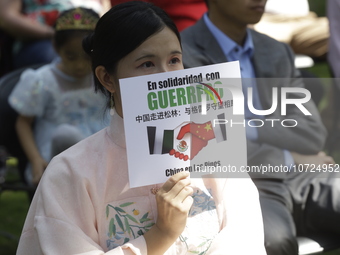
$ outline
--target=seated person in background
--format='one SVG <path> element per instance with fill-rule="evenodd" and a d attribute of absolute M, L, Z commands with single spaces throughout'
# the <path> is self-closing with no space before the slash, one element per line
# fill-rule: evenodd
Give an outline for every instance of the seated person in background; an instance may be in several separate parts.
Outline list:
<path fill-rule="evenodd" d="M 328 21 L 326 17 L 318 17 L 315 13 L 310 11 L 308 0 L 289 0 L 285 1 L 279 0 L 268 0 L 265 8 L 265 12 L 260 21 L 253 26 L 256 31 L 263 33 L 279 41 L 289 44 L 293 50 L 295 54 L 301 54 L 309 56 L 315 59 L 325 59 L 328 48 L 329 31 L 328 26 Z M 304 79 L 305 86 L 311 93 L 314 103 L 318 106 L 324 95 L 324 89 L 322 84 L 318 77 L 305 68 L 300 69 L 301 75 Z"/>
<path fill-rule="evenodd" d="M 89 9 L 77 8 L 63 12 L 56 21 L 54 43 L 55 48 L 60 57 L 50 64 L 45 65 L 36 70 L 29 69 L 24 72 L 9 98 L 9 103 L 19 114 L 16 126 L 19 139 L 30 163 L 27 171 L 27 178 L 30 183 L 37 184 L 42 176 L 43 172 L 51 158 L 58 153 L 82 139 L 97 132 L 105 126 L 105 119 L 102 110 L 104 106 L 102 96 L 93 93 L 94 87 L 89 58 L 82 49 L 82 39 L 90 32 L 94 30 L 96 23 L 99 18 L 98 14 Z"/>
<path fill-rule="evenodd" d="M 99 20 L 94 33 L 84 40 L 83 47 L 92 60 L 96 88 L 105 94 L 108 102 L 114 100 L 115 106 L 111 104 L 111 109 L 115 108 L 110 126 L 94 135 L 83 140 L 57 156 L 51 161 L 37 189 L 27 217 L 19 243 L 17 254 L 82 254 L 91 255 L 108 254 L 112 255 L 129 254 L 167 255 L 202 254 L 210 255 L 231 254 L 243 254 L 265 255 L 263 240 L 263 226 L 257 190 L 250 178 L 229 179 L 223 178 L 189 178 L 189 172 L 180 172 L 172 176 L 164 183 L 133 188 L 129 187 L 128 171 L 122 107 L 118 79 L 183 69 L 182 52 L 179 33 L 175 25 L 164 11 L 150 3 L 138 1 L 116 5 Z M 144 164 L 141 159 L 141 172 Z"/>
<path fill-rule="evenodd" d="M 263 17 L 254 27 L 256 31 L 263 33 L 279 41 L 288 43 L 296 54 L 303 54 L 315 58 L 325 58 L 328 50 L 329 30 L 327 17 L 318 17 L 315 13 L 310 11 L 308 0 L 268 0 Z"/>
<path fill-rule="evenodd" d="M 76 7 L 85 6 L 86 8 L 90 8 L 101 14 L 106 11 L 109 7 L 107 3 L 104 3 L 110 0 L 84 0 L 80 1 L 74 0 L 61 0 L 57 1 L 49 0 L 42 1 L 26 0 L 8 0 L 4 1 L 0 1 L 0 28 L 16 39 L 13 46 L 13 68 L 18 68 L 36 64 L 41 64 L 50 63 L 58 55 L 54 50 L 52 43 L 54 32 L 53 26 L 59 13 L 65 10 Z"/>
<path fill-rule="evenodd" d="M 246 125 L 248 160 L 248 166 L 267 166 L 276 167 L 285 166 L 290 168 L 290 172 L 281 171 L 261 174 L 249 173 L 259 191 L 264 224 L 266 249 L 269 255 L 298 255 L 298 247 L 296 239 L 297 234 L 316 233 L 340 233 L 340 184 L 339 173 L 335 173 L 330 170 L 324 173 L 327 178 L 319 178 L 320 172 L 313 172 L 303 168 L 304 163 L 326 168 L 334 162 L 332 158 L 326 155 L 322 151 L 326 137 L 326 131 L 322 123 L 317 109 L 311 100 L 303 105 L 312 115 L 307 117 L 294 105 L 288 107 L 286 115 L 281 115 L 279 106 L 272 114 L 265 116 L 254 115 L 248 108 L 247 101 L 247 88 L 252 87 L 254 109 L 265 110 L 270 109 L 272 105 L 272 89 L 285 87 L 292 88 L 303 88 L 304 84 L 294 64 L 294 57 L 289 46 L 248 28 L 248 24 L 254 24 L 260 20 L 265 8 L 266 0 L 227 0 L 223 1 L 207 0 L 208 12 L 194 25 L 181 32 L 183 51 L 183 62 L 185 67 L 195 67 L 199 66 L 239 60 L 240 62 L 243 89 L 245 97 L 245 116 L 246 120 L 255 119 L 275 119 L 281 121 L 287 119 L 294 119 L 298 124 L 294 127 L 285 127 L 281 125 L 273 125 L 266 121 L 262 127 L 254 128 Z M 297 99 L 304 97 L 299 93 L 293 93 L 288 97 Z M 254 79 L 256 78 L 273 78 L 271 79 Z M 296 171 L 297 167 L 301 170 Z"/>

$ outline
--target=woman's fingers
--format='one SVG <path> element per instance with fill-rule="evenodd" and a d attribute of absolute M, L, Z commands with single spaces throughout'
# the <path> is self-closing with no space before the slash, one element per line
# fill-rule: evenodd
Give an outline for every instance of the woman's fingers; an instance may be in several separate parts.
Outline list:
<path fill-rule="evenodd" d="M 156 194 L 157 206 L 158 211 L 158 215 L 156 224 L 159 230 L 166 236 L 176 239 L 181 234 L 185 227 L 189 211 L 193 202 L 191 195 L 193 193 L 193 189 L 189 186 L 191 183 L 190 179 L 188 178 L 189 174 L 188 172 L 180 172 L 173 176 L 168 179 L 162 187 Z"/>
<path fill-rule="evenodd" d="M 188 172 L 180 172 L 173 176 L 169 178 L 169 179 L 163 186 L 159 191 L 161 193 L 158 195 L 162 195 L 164 199 L 169 201 L 169 203 L 172 199 L 172 203 L 177 204 L 182 203 L 187 197 L 192 195 L 193 191 L 193 190 L 189 185 L 191 184 L 191 180 L 188 178 L 189 174 Z"/>
<path fill-rule="evenodd" d="M 182 173 L 178 173 L 170 178 L 157 193 L 157 201 L 163 201 L 163 206 L 167 207 L 168 205 L 177 211 L 182 212 L 187 214 L 191 207 L 193 200 L 191 196 L 193 193 L 193 189 L 190 187 L 191 181 L 188 177 L 190 173 L 184 172 L 180 172 Z M 167 192 L 165 191 L 171 187 Z"/>
<path fill-rule="evenodd" d="M 189 172 L 185 171 L 182 171 L 172 176 L 165 182 L 160 191 L 163 192 L 168 192 L 177 184 L 179 180 L 185 179 L 189 176 Z"/>
<path fill-rule="evenodd" d="M 183 208 L 186 212 L 190 212 L 189 211 L 193 203 L 193 199 L 192 195 L 191 197 L 192 191 L 190 195 L 186 195 L 188 196 L 183 200 L 182 205 L 183 203 Z"/>
<path fill-rule="evenodd" d="M 189 186 L 184 187 L 179 193 L 178 193 L 174 199 L 180 203 L 184 203 L 184 202 L 187 197 L 191 197 L 192 193 L 193 195 L 193 189 Z"/>
<path fill-rule="evenodd" d="M 177 182 L 172 188 L 171 190 L 166 193 L 170 196 L 170 198 L 174 198 L 175 197 L 185 188 L 189 185 L 191 184 L 191 180 L 188 178 L 184 179 L 182 179 Z"/>

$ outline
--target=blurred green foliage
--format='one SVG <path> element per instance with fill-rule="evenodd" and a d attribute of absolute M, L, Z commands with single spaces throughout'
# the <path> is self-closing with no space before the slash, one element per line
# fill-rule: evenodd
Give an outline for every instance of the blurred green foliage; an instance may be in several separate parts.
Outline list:
<path fill-rule="evenodd" d="M 327 0 L 308 0 L 310 8 L 310 10 L 314 12 L 319 16 L 326 16 L 326 8 Z M 331 1 L 333 0 L 329 0 L 327 1 Z"/>

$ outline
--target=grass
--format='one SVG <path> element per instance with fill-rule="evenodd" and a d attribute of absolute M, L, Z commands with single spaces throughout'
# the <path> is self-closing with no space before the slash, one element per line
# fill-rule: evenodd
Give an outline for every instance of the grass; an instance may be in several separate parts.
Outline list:
<path fill-rule="evenodd" d="M 11 255 L 15 254 L 17 245 L 28 209 L 29 205 L 29 200 L 26 193 L 21 191 L 5 191 L 1 194 L 0 201 L 0 255 Z"/>
<path fill-rule="evenodd" d="M 308 0 L 309 4 L 310 10 L 315 12 L 318 16 L 326 16 L 326 1 L 324 0 Z M 331 1 L 333 0 L 329 0 Z"/>
<path fill-rule="evenodd" d="M 29 208 L 29 198 L 26 192 L 22 191 L 12 191 L 6 190 L 0 193 L 0 255 L 12 255 L 16 253 L 16 250 L 20 236 L 25 219 L 27 213 Z M 7 160 L 8 171 L 6 176 L 6 180 L 10 182 L 18 182 L 19 178 L 18 172 L 15 167 L 17 163 L 15 158 L 11 158 Z"/>
<path fill-rule="evenodd" d="M 336 251 L 332 251 L 323 253 L 323 255 L 339 255 L 340 254 L 340 250 L 334 250 Z"/>

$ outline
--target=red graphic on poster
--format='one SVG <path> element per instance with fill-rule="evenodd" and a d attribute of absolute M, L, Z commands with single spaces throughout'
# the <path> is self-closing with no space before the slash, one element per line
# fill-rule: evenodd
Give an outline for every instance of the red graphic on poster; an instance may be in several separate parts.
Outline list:
<path fill-rule="evenodd" d="M 184 136 L 185 134 L 189 133 L 192 135 L 191 142 L 191 157 L 190 159 L 193 159 L 208 143 L 208 141 L 215 138 L 214 130 L 213 130 L 211 121 L 205 123 L 199 124 L 193 122 L 187 124 L 182 127 L 181 128 L 179 133 L 177 137 L 178 140 L 181 140 Z M 187 160 L 189 159 L 188 154 L 187 156 L 180 151 L 181 150 L 177 151 L 173 149 L 168 153 L 180 159 Z M 183 142 L 184 142 L 186 147 L 188 146 L 185 141 L 181 141 L 180 143 L 182 146 Z"/>

